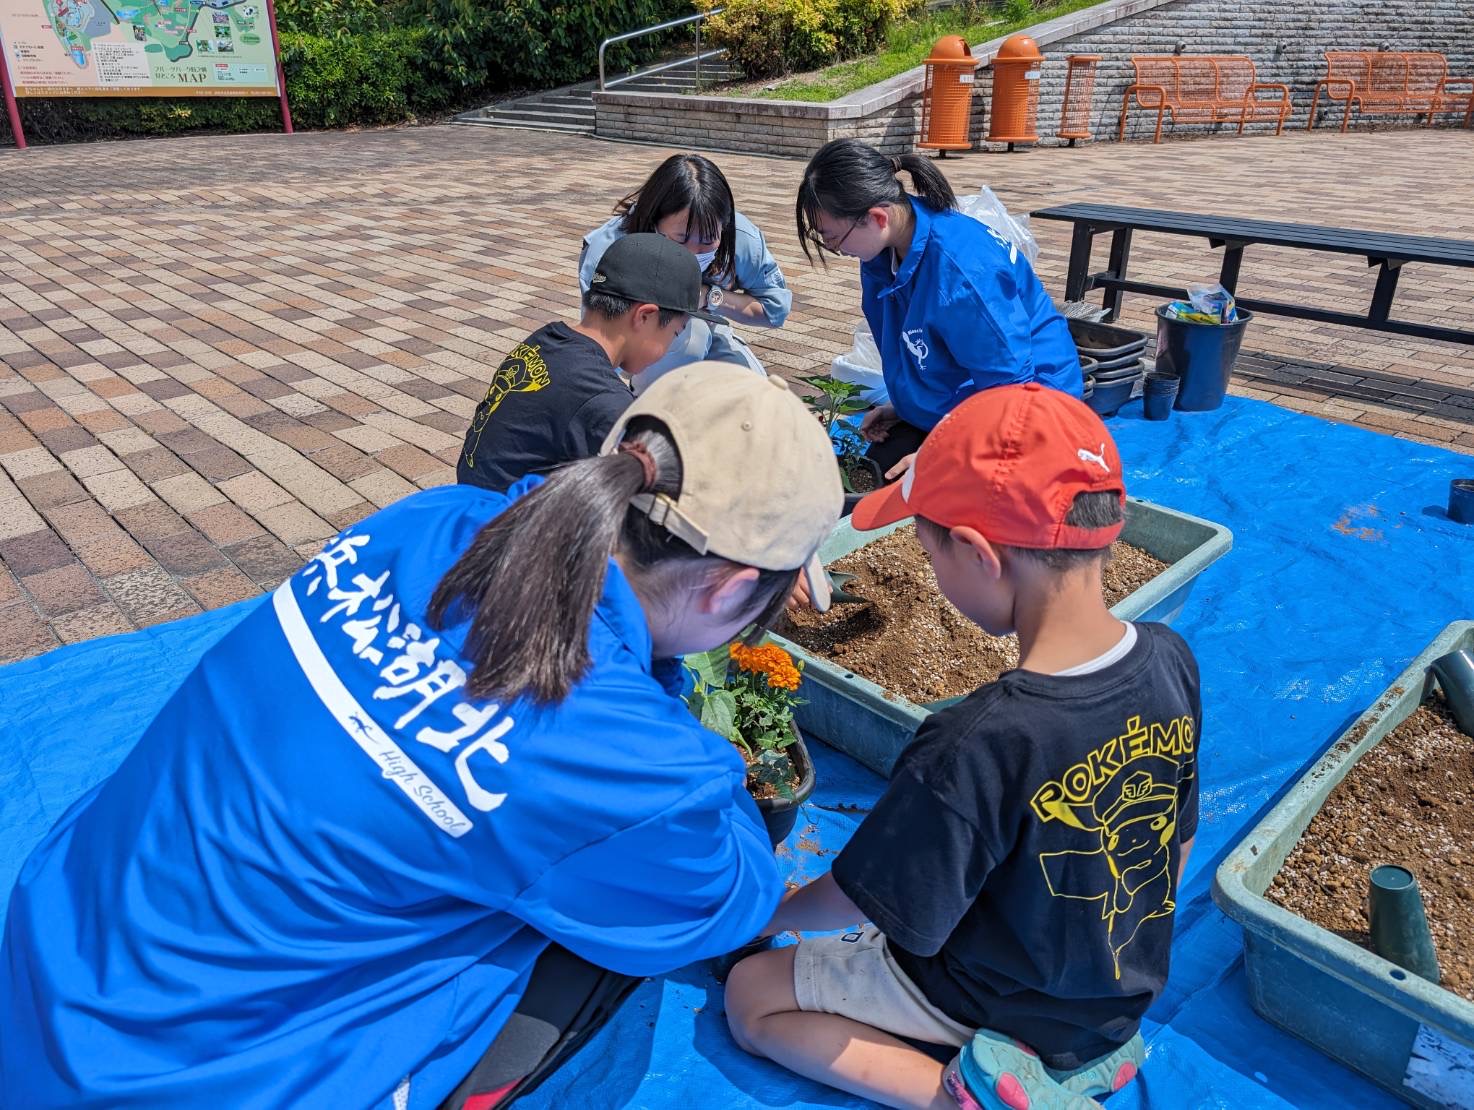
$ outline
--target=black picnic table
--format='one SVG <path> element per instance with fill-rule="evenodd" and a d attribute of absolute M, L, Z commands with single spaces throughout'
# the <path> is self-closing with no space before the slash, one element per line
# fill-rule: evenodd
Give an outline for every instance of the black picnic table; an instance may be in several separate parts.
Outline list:
<path fill-rule="evenodd" d="M 1133 231 L 1206 238 L 1213 248 L 1224 248 L 1219 280 L 1247 310 L 1465 344 L 1474 344 L 1474 303 L 1464 327 L 1441 326 L 1391 318 L 1391 311 L 1402 267 L 1409 262 L 1474 268 L 1474 241 L 1398 234 L 1090 203 L 1073 203 L 1032 212 L 1036 218 L 1069 222 L 1074 225 L 1065 296 L 1067 301 L 1080 301 L 1091 289 L 1102 288 L 1108 320 L 1116 320 L 1124 292 L 1146 293 L 1174 299 L 1185 299 L 1185 289 L 1128 279 L 1127 271 Z M 1378 271 L 1369 309 L 1365 313 L 1331 310 L 1299 304 L 1242 296 L 1237 289 L 1244 252 L 1250 245 L 1267 245 L 1360 256 Z M 1091 251 L 1095 235 L 1112 232 L 1108 269 L 1090 274 Z"/>

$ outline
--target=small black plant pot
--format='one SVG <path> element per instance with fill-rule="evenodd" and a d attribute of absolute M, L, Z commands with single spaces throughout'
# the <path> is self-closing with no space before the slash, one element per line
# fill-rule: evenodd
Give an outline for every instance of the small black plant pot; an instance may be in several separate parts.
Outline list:
<path fill-rule="evenodd" d="M 795 743 L 787 749 L 799 775 L 799 781 L 792 798 L 774 797 L 754 800 L 762 816 L 772 844 L 775 849 L 787 838 L 795 826 L 801 805 L 808 800 L 815 788 L 815 774 L 812 761 L 802 736 L 794 725 Z"/>
<path fill-rule="evenodd" d="M 1171 415 L 1181 380 L 1176 375 L 1154 372 L 1146 375 L 1144 389 L 1144 415 L 1146 420 L 1159 421 L 1167 420 Z"/>
<path fill-rule="evenodd" d="M 861 456 L 850 460 L 851 470 L 865 473 L 873 479 L 873 487 L 869 490 L 855 492 L 850 489 L 852 482 L 852 476 L 845 473 L 843 460 L 839 461 L 845 486 L 843 516 L 849 516 L 858 502 L 865 496 L 884 485 L 884 476 L 878 464 L 867 456 Z"/>
<path fill-rule="evenodd" d="M 1448 501 L 1447 514 L 1452 521 L 1465 524 L 1474 524 L 1474 479 L 1465 478 L 1451 480 Z"/>

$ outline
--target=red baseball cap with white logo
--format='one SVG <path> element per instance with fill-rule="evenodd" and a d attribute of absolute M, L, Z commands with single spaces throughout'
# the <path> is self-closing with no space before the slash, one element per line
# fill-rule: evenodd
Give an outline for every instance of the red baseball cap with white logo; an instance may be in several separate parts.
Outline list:
<path fill-rule="evenodd" d="M 946 416 L 926 438 L 904 478 L 863 498 L 852 512 L 852 525 L 865 531 L 917 515 L 945 528 L 972 527 L 992 542 L 1029 549 L 1094 549 L 1108 546 L 1119 536 L 1122 524 L 1092 530 L 1068 525 L 1065 520 L 1078 493 L 1115 492 L 1125 504 L 1125 484 L 1116 447 L 1100 418 L 1080 400 L 1036 383 L 990 388 L 967 399 Z"/>

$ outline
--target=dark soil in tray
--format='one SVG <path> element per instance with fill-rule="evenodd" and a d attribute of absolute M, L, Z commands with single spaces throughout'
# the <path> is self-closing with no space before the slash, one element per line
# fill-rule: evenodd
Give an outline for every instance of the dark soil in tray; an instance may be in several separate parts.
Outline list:
<path fill-rule="evenodd" d="M 840 604 L 824 615 L 808 610 L 792 613 L 777 631 L 804 647 L 918 704 L 967 694 L 1018 665 L 1017 637 L 989 637 L 942 597 L 928 559 L 915 534 L 914 525 L 908 525 L 832 563 L 830 569 L 858 575 L 847 591 L 875 600 L 875 605 Z M 1136 547 L 1117 541 L 1104 575 L 1106 604 L 1113 605 L 1167 569 L 1168 565 Z"/>
<path fill-rule="evenodd" d="M 1474 1002 L 1474 740 L 1457 729 L 1440 696 L 1434 696 L 1360 759 L 1329 796 L 1265 894 L 1274 903 L 1361 946 L 1370 948 L 1366 904 L 1369 874 L 1376 865 L 1401 865 L 1417 875 L 1440 965 L 1442 985 Z"/>

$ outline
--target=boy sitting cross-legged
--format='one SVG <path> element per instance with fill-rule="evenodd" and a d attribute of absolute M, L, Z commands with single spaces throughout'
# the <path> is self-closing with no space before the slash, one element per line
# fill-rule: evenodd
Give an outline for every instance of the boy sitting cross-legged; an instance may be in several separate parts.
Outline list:
<path fill-rule="evenodd" d="M 991 389 L 962 402 L 929 436 L 903 481 L 872 494 L 854 510 L 853 524 L 868 530 L 912 515 L 944 596 L 989 634 L 1019 634 L 1020 665 L 927 721 L 897 761 L 887 790 L 823 877 L 787 895 L 767 931 L 829 931 L 867 920 L 865 928 L 763 952 L 738 964 L 727 981 L 727 1011 L 733 1035 L 742 1047 L 830 1085 L 894 1107 L 1083 1108 L 1131 1080 L 1144 1057 L 1138 1022 L 1166 981 L 1176 895 L 1197 823 L 1196 755 L 1201 719 L 1198 668 L 1184 640 L 1163 625 L 1122 623 L 1102 600 L 1102 568 L 1122 527 L 1125 492 L 1118 453 L 1098 416 L 1067 394 L 1030 384 Z M 957 1053 L 946 1067 L 914 1042 Z"/>

